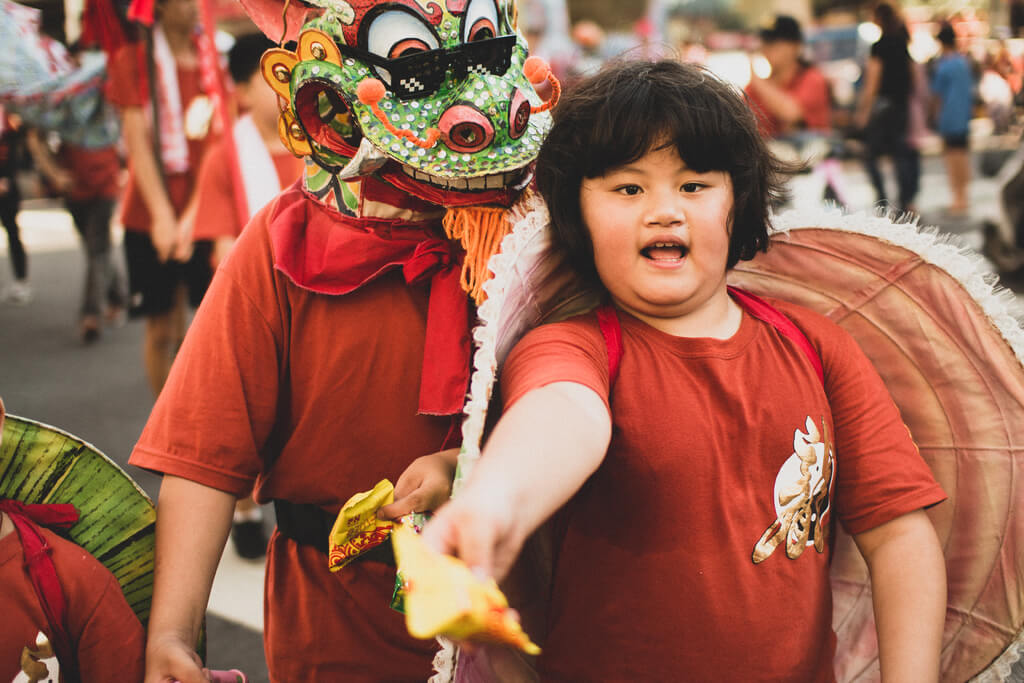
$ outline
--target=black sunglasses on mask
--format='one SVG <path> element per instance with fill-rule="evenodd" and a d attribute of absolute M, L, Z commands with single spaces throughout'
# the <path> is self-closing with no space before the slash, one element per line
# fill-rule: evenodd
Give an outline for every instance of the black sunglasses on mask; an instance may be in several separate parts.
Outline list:
<path fill-rule="evenodd" d="M 452 48 L 440 48 L 389 59 L 361 49 L 343 44 L 338 46 L 341 53 L 358 59 L 374 66 L 376 71 L 388 84 L 389 89 L 400 99 L 418 99 L 433 95 L 441 86 L 450 68 L 457 78 L 463 78 L 470 72 L 500 76 L 507 72 L 511 63 L 511 56 L 518 37 L 514 34 L 465 43 Z"/>

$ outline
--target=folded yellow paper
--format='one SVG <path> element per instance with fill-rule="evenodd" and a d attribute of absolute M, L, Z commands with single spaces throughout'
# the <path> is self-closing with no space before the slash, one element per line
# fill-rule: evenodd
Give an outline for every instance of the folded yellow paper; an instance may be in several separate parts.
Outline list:
<path fill-rule="evenodd" d="M 405 527 L 395 527 L 392 533 L 392 542 L 399 571 L 404 581 L 406 625 L 409 633 L 415 637 L 427 639 L 442 635 L 453 639 L 510 644 L 529 654 L 538 654 L 540 650 L 522 629 L 514 612 L 509 608 L 507 600 L 493 579 L 482 580 L 477 578 L 463 562 L 453 557 L 437 553 L 427 547 L 415 532 Z"/>
<path fill-rule="evenodd" d="M 394 489 L 391 482 L 386 479 L 380 481 L 372 490 L 355 494 L 345 504 L 339 512 L 331 531 L 329 542 L 328 563 L 330 571 L 337 571 L 364 552 L 382 543 L 388 539 L 393 523 L 387 520 L 378 520 L 376 513 L 379 508 L 394 501 Z"/>

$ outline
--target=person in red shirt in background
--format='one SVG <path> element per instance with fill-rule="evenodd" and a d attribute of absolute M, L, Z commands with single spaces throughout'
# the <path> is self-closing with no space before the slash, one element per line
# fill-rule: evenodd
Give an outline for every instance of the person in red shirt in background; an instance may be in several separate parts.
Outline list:
<path fill-rule="evenodd" d="M 107 321 L 117 325 L 123 318 L 127 296 L 123 275 L 112 259 L 111 248 L 111 219 L 120 188 L 119 179 L 121 161 L 115 145 L 93 149 L 65 142 L 61 144 L 56 159 L 37 130 L 29 130 L 27 144 L 38 169 L 65 199 L 65 204 L 82 239 L 87 261 L 79 328 L 83 342 L 92 343 L 98 339 L 101 331 L 101 317 L 105 311 Z"/>
<path fill-rule="evenodd" d="M 235 86 L 236 100 L 242 113 L 233 130 L 236 153 L 241 171 L 248 214 L 245 222 L 284 188 L 290 185 L 301 176 L 305 164 L 282 145 L 278 131 L 280 108 L 277 96 L 260 75 L 260 60 L 264 52 L 277 45 L 260 33 L 239 36 L 228 54 L 228 69 Z M 192 238 L 213 241 L 213 267 L 217 266 L 227 254 L 244 227 L 236 209 L 234 196 L 238 189 L 233 188 L 228 146 L 223 138 L 210 146 L 202 162 L 196 196 L 197 208 Z"/>
<path fill-rule="evenodd" d="M 119 681 L 139 683 L 143 680 L 145 632 L 141 623 L 127 602 L 114 575 L 90 554 L 74 543 L 45 528 L 43 524 L 58 526 L 73 522 L 77 515 L 66 510 L 72 506 L 23 506 L 16 501 L 0 498 L 0 584 L 5 588 L 0 594 L 0 604 L 4 617 L 0 622 L 0 680 L 18 682 L 43 681 Z M 4 421 L 4 406 L 0 400 L 0 429 Z M 63 627 L 51 623 L 51 618 L 62 623 Z M 32 552 L 41 543 L 46 545 L 38 551 Z M 60 593 L 50 591 L 55 584 Z"/>
<path fill-rule="evenodd" d="M 242 191 L 248 211 L 245 223 L 261 208 L 301 176 L 305 164 L 282 145 L 278 131 L 279 105 L 277 96 L 260 74 L 260 61 L 264 51 L 277 46 L 260 32 L 238 37 L 228 54 L 228 68 L 235 85 L 236 100 L 243 113 L 233 127 L 235 148 L 244 188 L 235 188 L 232 182 L 233 174 L 228 172 L 231 162 L 225 136 L 211 146 L 202 160 L 196 194 L 197 207 L 192 236 L 197 240 L 209 240 L 213 242 L 212 265 L 215 269 L 227 255 L 245 226 L 236 207 L 235 192 Z M 239 497 L 236 504 L 231 535 L 236 551 L 244 558 L 253 559 L 265 555 L 267 542 L 261 510 L 250 497 Z"/>
<path fill-rule="evenodd" d="M 125 45 L 112 59 L 106 96 L 120 111 L 131 176 L 121 218 L 126 230 L 125 243 L 134 313 L 145 315 L 144 366 L 154 394 L 159 394 L 186 328 L 183 286 L 187 288 L 190 305 L 197 307 L 210 281 L 209 243 L 194 244 L 189 230 L 192 222 L 184 219 L 196 208 L 193 193 L 212 118 L 212 106 L 202 87 L 197 43 L 198 13 L 196 0 L 157 0 L 151 52 L 141 43 Z"/>
<path fill-rule="evenodd" d="M 821 71 L 801 58 L 803 35 L 800 24 L 791 16 L 779 15 L 772 26 L 761 31 L 762 51 L 771 66 L 771 74 L 765 80 L 752 73 L 746 92 L 757 113 L 762 134 L 771 138 L 785 138 L 804 131 L 827 133 L 831 127 L 831 103 L 828 83 Z"/>

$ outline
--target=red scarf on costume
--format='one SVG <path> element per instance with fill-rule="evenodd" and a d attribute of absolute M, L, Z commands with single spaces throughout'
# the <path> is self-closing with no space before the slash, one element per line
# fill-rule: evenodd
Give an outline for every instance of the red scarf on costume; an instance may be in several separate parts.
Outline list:
<path fill-rule="evenodd" d="M 408 285 L 429 283 L 430 290 L 419 399 L 419 413 L 431 415 L 452 415 L 461 412 L 468 387 L 470 368 L 470 300 L 460 284 L 461 266 L 465 254 L 457 244 L 442 237 L 439 219 L 416 221 L 397 218 L 354 217 L 342 214 L 311 198 L 301 190 L 301 180 L 280 196 L 269 223 L 275 267 L 300 287 L 317 293 L 339 296 L 354 291 L 393 269 L 400 268 Z"/>

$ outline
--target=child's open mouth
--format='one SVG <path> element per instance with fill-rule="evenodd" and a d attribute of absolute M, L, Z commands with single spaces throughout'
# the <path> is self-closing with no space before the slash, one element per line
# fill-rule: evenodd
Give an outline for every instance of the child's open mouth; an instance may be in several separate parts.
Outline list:
<path fill-rule="evenodd" d="M 653 261 L 667 263 L 677 262 L 683 259 L 688 253 L 688 249 L 682 244 L 669 242 L 656 242 L 640 250 L 641 254 L 646 258 Z"/>

